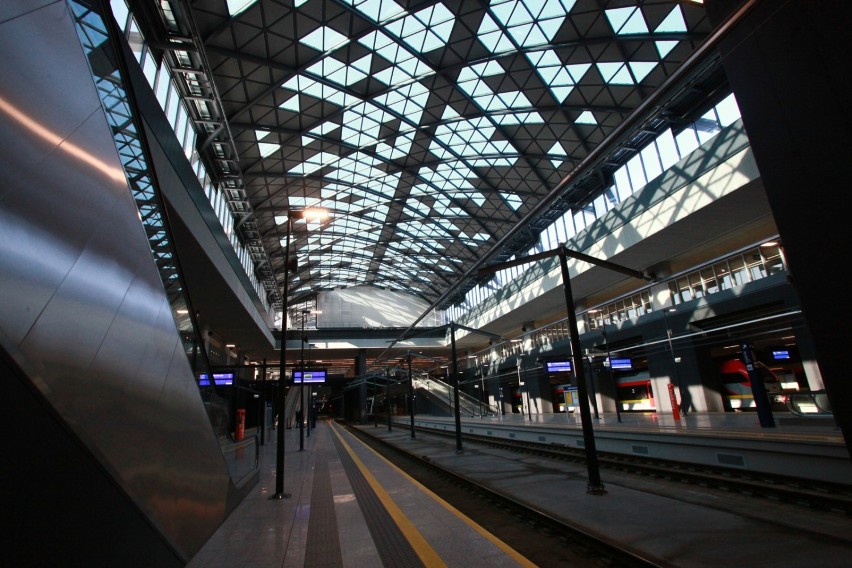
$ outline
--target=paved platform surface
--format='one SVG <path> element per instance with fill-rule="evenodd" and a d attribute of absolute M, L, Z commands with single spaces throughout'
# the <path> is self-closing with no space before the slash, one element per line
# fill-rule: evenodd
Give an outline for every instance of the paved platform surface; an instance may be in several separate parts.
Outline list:
<path fill-rule="evenodd" d="M 773 414 L 775 427 L 763 428 L 755 412 L 691 413 L 676 420 L 669 414 L 622 412 L 620 418 L 614 413 L 600 413 L 596 419 L 592 414 L 593 427 L 602 431 L 629 431 L 695 435 L 699 436 L 785 439 L 844 444 L 842 433 L 832 416 L 797 416 L 787 412 L 777 412 Z M 461 416 L 462 420 L 470 423 L 507 424 L 525 427 L 558 427 L 581 428 L 580 413 L 523 414 L 508 414 L 500 416 Z M 453 417 L 417 414 L 415 418 L 454 421 Z M 396 420 L 405 421 L 408 416 L 399 415 Z"/>
<path fill-rule="evenodd" d="M 286 430 L 284 490 L 291 495 L 286 499 L 269 499 L 275 494 L 276 446 L 274 434 L 261 449 L 260 482 L 188 564 L 190 568 L 229 567 L 290 567 L 313 566 L 357 568 L 388 567 L 472 567 L 471 558 L 476 558 L 476 565 L 498 568 L 533 565 L 515 551 L 428 491 L 334 423 L 319 421 L 310 436 L 304 438 L 304 451 L 299 451 L 299 430 Z"/>
<path fill-rule="evenodd" d="M 258 567 L 339 566 L 357 568 L 411 566 L 457 566 L 466 568 L 531 565 L 527 560 L 422 488 L 335 424 L 321 421 L 305 442 L 305 451 L 299 451 L 299 430 L 286 430 L 285 489 L 289 499 L 270 500 L 275 490 L 275 435 L 261 448 L 260 483 L 187 565 L 191 568 L 222 567 Z M 852 567 L 852 520 L 844 515 L 789 506 L 766 500 L 757 500 L 688 485 L 678 485 L 602 470 L 605 495 L 587 494 L 586 467 L 469 444 L 459 453 L 452 438 L 420 433 L 412 440 L 408 428 L 371 423 L 357 426 L 400 447 L 510 495 L 586 531 L 620 543 L 664 566 L 703 567 L 735 566 Z"/>

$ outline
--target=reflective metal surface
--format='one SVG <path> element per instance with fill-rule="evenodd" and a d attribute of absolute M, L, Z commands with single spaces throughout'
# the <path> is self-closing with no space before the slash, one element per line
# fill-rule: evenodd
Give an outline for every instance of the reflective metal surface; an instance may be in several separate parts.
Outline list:
<path fill-rule="evenodd" d="M 218 443 L 213 434 L 179 338 L 162 283 L 159 278 L 66 4 L 60 1 L 43 8 L 27 10 L 0 23 L 0 27 L 0 156 L 0 341 L 41 392 L 181 555 L 188 559 L 218 526 L 224 516 L 230 476 Z"/>

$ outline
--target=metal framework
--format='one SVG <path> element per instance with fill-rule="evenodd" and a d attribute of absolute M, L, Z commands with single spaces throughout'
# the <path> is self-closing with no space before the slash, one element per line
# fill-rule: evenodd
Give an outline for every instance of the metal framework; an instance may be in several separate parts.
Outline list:
<path fill-rule="evenodd" d="M 153 37 L 192 104 L 200 154 L 227 195 L 240 237 L 252 254 L 258 276 L 275 307 L 282 307 L 284 211 L 313 207 L 328 208 L 331 217 L 320 223 L 294 223 L 291 246 L 299 267 L 289 275 L 290 306 L 321 291 L 343 286 L 376 285 L 414 294 L 442 308 L 459 302 L 480 279 L 465 272 L 485 255 L 498 263 L 528 252 L 547 225 L 564 212 L 581 208 L 612 185 L 611 173 L 635 153 L 644 139 L 696 117 L 689 115 L 713 96 L 724 80 L 719 73 L 665 105 L 590 174 L 553 199 L 553 191 L 694 53 L 711 31 L 703 6 L 694 2 L 547 0 L 436 1 L 349 0 L 161 0 L 156 11 L 147 2 L 129 2 L 147 37 Z"/>

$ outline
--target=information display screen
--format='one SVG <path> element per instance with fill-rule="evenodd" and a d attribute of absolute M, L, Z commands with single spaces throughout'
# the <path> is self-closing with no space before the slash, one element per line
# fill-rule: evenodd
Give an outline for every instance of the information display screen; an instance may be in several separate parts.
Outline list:
<path fill-rule="evenodd" d="M 570 372 L 572 368 L 571 362 L 566 360 L 567 361 L 546 361 L 546 370 L 548 373 L 565 372 Z"/>
<path fill-rule="evenodd" d="M 610 361 L 611 365 L 611 369 L 616 370 L 632 370 L 632 360 L 629 358 L 612 358 Z"/>
<path fill-rule="evenodd" d="M 233 385 L 234 373 L 232 372 L 227 373 L 214 373 L 213 376 L 215 385 L 220 386 Z M 199 375 L 199 386 L 210 386 L 210 381 L 207 373 L 203 373 Z"/>
<path fill-rule="evenodd" d="M 303 370 L 305 371 L 297 370 L 293 372 L 293 379 L 294 383 L 303 383 L 303 373 L 304 375 L 304 383 L 324 383 L 326 380 L 326 370 Z"/>

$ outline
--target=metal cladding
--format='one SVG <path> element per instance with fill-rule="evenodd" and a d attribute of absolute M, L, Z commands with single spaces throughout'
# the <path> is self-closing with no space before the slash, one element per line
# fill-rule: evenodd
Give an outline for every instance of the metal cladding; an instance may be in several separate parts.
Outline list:
<path fill-rule="evenodd" d="M 225 517 L 230 480 L 229 471 L 208 419 L 184 351 L 99 100 L 66 3 L 54 3 L 45 7 L 1 18 L 0 48 L 6 56 L 0 66 L 0 267 L 0 345 L 108 473 L 181 557 L 191 558 Z"/>

